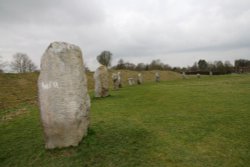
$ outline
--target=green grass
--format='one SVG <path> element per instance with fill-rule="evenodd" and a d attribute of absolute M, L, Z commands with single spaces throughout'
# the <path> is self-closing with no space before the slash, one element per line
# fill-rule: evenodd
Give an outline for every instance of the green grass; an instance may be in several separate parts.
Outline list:
<path fill-rule="evenodd" d="M 184 80 L 180 80 L 166 81 L 158 83 L 148 83 L 138 86 L 125 87 L 117 91 L 112 91 L 111 96 L 107 98 L 97 99 L 92 98 L 91 117 L 91 125 L 88 136 L 82 141 L 78 147 L 52 150 L 45 150 L 44 145 L 42 131 L 40 123 L 38 107 L 34 104 L 27 103 L 19 106 L 6 114 L 26 111 L 21 114 L 14 115 L 8 119 L 2 119 L 0 125 L 0 166 L 8 166 L 12 167 L 17 166 L 47 166 L 51 167 L 55 166 L 64 167 L 90 166 L 111 167 L 129 167 L 140 166 L 144 167 L 179 166 L 191 167 L 195 166 L 224 167 L 249 166 L 250 162 L 250 75 L 230 75 L 226 76 L 203 77 L 200 79 L 195 78 Z"/>

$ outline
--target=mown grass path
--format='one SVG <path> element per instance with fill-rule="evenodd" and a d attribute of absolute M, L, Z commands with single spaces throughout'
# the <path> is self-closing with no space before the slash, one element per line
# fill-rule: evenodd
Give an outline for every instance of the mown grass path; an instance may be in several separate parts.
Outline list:
<path fill-rule="evenodd" d="M 42 130 L 40 124 L 38 107 L 30 104 L 20 106 L 15 112 L 26 111 L 22 114 L 20 114 L 8 120 L 1 120 L 0 127 L 0 166 L 54 166 L 67 167 L 72 166 L 129 167 L 140 166 L 144 167 L 179 166 L 210 166 L 226 167 L 243 166 L 248 166 L 250 163 L 250 75 L 230 75 L 222 76 L 204 77 L 200 79 L 195 78 L 184 80 L 167 81 L 158 83 L 148 83 L 139 86 L 125 87 L 118 91 L 112 91 L 110 97 L 101 99 L 96 99 L 92 98 L 91 117 L 91 125 L 88 136 L 84 139 L 78 147 L 52 150 L 45 150 L 42 135 Z"/>

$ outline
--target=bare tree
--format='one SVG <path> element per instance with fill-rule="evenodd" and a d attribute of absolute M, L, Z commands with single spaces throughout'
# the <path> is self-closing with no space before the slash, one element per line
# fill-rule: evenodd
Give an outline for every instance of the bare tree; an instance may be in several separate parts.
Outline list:
<path fill-rule="evenodd" d="M 99 56 L 98 54 L 97 59 L 100 64 L 107 66 L 107 67 L 111 65 L 112 55 L 113 54 L 109 51 L 103 51 Z"/>
<path fill-rule="evenodd" d="M 116 65 L 116 69 L 124 69 L 125 67 L 125 63 L 123 59 L 120 59 L 118 62 L 117 67 Z"/>
<path fill-rule="evenodd" d="M 90 72 L 91 71 L 87 65 L 88 64 L 84 63 L 84 71 L 86 72 Z"/>
<path fill-rule="evenodd" d="M 208 62 L 207 64 L 206 60 L 204 60 L 200 59 L 198 62 L 198 66 L 199 70 L 204 71 L 208 70 Z"/>
<path fill-rule="evenodd" d="M 152 60 L 152 61 L 149 65 L 150 70 L 163 70 L 164 68 L 164 64 L 160 61 L 162 60 L 158 59 L 156 60 Z"/>
<path fill-rule="evenodd" d="M 0 56 L 0 73 L 4 72 L 4 68 L 6 67 L 8 63 L 3 61 L 2 58 L 2 56 Z"/>
<path fill-rule="evenodd" d="M 7 64 L 7 63 L 2 60 L 2 56 L 0 56 L 0 73 L 2 73 L 4 68 Z"/>
<path fill-rule="evenodd" d="M 12 70 L 13 70 L 19 73 L 32 72 L 36 70 L 37 68 L 36 66 L 26 54 L 22 53 L 15 53 L 17 54 L 13 55 L 13 61 L 11 62 L 11 66 Z"/>
<path fill-rule="evenodd" d="M 124 64 L 125 68 L 125 69 L 130 70 L 135 70 L 136 66 L 135 64 L 128 62 L 127 62 Z"/>
<path fill-rule="evenodd" d="M 146 65 L 143 63 L 138 63 L 135 69 L 139 71 L 142 71 L 146 69 Z"/>

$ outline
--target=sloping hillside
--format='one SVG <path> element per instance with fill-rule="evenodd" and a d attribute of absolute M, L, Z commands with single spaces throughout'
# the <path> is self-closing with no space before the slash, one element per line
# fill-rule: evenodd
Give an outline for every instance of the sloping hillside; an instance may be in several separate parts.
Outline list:
<path fill-rule="evenodd" d="M 155 74 L 157 71 L 139 71 L 141 72 L 136 71 L 124 70 L 119 70 L 121 73 L 122 80 L 123 86 L 128 86 L 128 78 L 132 78 L 131 77 L 135 79 L 137 78 L 138 73 L 141 73 L 143 78 L 143 81 L 146 82 L 154 82 L 155 80 Z M 162 80 L 173 80 L 181 78 L 181 75 L 175 72 L 169 71 L 158 71 Z M 88 88 L 93 90 L 94 86 L 93 72 L 89 72 L 91 73 L 87 73 L 88 81 Z M 119 71 L 114 70 L 110 70 L 109 72 L 110 84 L 111 88 L 112 86 L 112 78 L 111 80 L 112 73 L 116 73 Z"/>
<path fill-rule="evenodd" d="M 0 74 L 0 110 L 5 109 L 16 107 L 22 104 L 23 103 L 36 103 L 37 101 L 37 86 L 36 86 L 38 75 L 37 73 L 27 73 L 25 74 Z"/>
<path fill-rule="evenodd" d="M 0 74 L 0 110 L 15 107 L 24 103 L 36 104 L 37 102 L 37 85 L 38 73 L 26 73 L 24 74 Z M 180 78 L 180 75 L 177 73 L 169 71 L 162 71 L 160 72 L 161 78 L 161 80 L 172 80 Z M 133 71 L 123 70 L 125 71 L 121 71 L 123 84 L 124 86 L 128 85 L 127 83 L 127 79 L 128 77 L 132 77 L 136 78 L 136 77 L 138 73 L 139 72 Z M 142 71 L 143 78 L 145 82 L 147 82 L 154 81 L 154 77 L 155 71 Z M 88 71 L 87 75 L 88 81 L 88 86 L 89 90 L 93 89 L 94 87 L 93 73 Z M 111 75 L 114 72 L 118 72 L 116 71 L 110 71 L 110 86 L 112 86 Z"/>

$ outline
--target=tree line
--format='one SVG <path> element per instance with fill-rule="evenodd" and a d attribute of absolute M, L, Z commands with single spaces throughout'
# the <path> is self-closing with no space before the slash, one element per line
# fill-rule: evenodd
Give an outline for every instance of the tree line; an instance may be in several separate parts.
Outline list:
<path fill-rule="evenodd" d="M 193 66 L 181 67 L 171 67 L 170 65 L 163 63 L 160 59 L 152 60 L 151 63 L 139 63 L 135 64 L 122 59 L 118 60 L 116 65 L 111 66 L 112 57 L 112 53 L 109 51 L 102 51 L 97 57 L 98 62 L 112 69 L 117 70 L 126 70 L 143 71 L 158 70 L 167 71 L 184 72 L 187 74 L 198 74 L 196 73 L 205 74 L 209 74 L 211 71 L 214 74 L 227 74 L 235 72 L 240 73 L 246 72 L 250 72 L 250 60 L 243 59 L 239 59 L 234 61 L 234 65 L 229 61 L 224 62 L 220 61 L 209 62 L 201 58 L 198 62 L 194 62 Z M 11 63 L 9 63 L 2 61 L 2 57 L 0 55 L 0 72 L 3 72 L 4 67 L 8 66 L 15 72 L 20 73 L 33 72 L 37 70 L 37 67 L 32 61 L 27 54 L 21 53 L 17 53 L 13 55 L 13 59 Z M 85 70 L 88 70 L 87 66 Z"/>
<path fill-rule="evenodd" d="M 117 64 L 118 65 L 113 66 L 112 69 L 119 70 L 123 70 L 121 69 L 128 70 L 142 71 L 157 70 L 171 70 L 172 68 L 168 64 L 164 64 L 160 59 L 154 60 L 149 64 L 141 63 L 135 64 L 130 62 L 126 62 L 122 59 L 120 59 Z"/>
<path fill-rule="evenodd" d="M 0 73 L 4 72 L 4 70 L 2 70 L 8 66 L 10 67 L 12 71 L 19 73 L 22 73 L 33 72 L 37 70 L 37 67 L 29 57 L 27 54 L 21 53 L 17 53 L 13 55 L 13 60 L 9 63 L 2 60 L 2 57 L 0 57 Z"/>
<path fill-rule="evenodd" d="M 207 62 L 206 60 L 202 59 L 201 59 L 197 62 L 195 62 L 192 66 L 184 67 L 171 67 L 170 65 L 163 63 L 160 59 L 152 60 L 150 64 L 141 63 L 135 64 L 130 62 L 126 62 L 122 59 L 121 59 L 117 62 L 118 63 L 111 68 L 117 70 L 123 70 L 121 69 L 128 70 L 142 71 L 157 70 L 169 70 L 177 72 L 184 72 L 188 74 L 194 74 L 198 73 L 203 74 L 209 74 L 209 72 L 213 72 L 215 74 L 228 74 L 234 72 L 250 72 L 250 60 L 241 59 L 235 60 L 234 65 L 229 61 L 222 62 L 222 61 Z"/>

